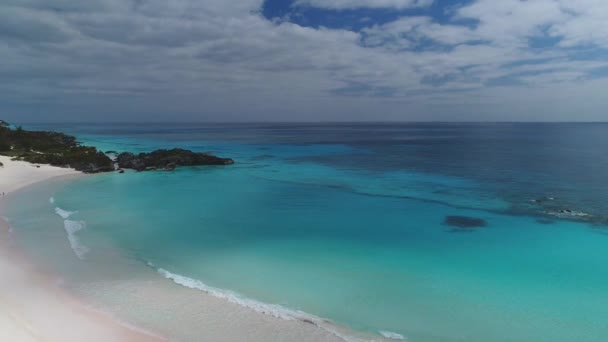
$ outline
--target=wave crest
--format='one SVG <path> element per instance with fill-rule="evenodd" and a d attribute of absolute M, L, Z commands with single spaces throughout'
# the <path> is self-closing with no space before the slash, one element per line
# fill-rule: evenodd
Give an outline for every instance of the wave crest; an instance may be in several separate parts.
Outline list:
<path fill-rule="evenodd" d="M 157 268 L 154 264 L 147 262 L 148 266 L 154 269 L 161 275 L 177 284 L 188 288 L 202 291 L 210 295 L 240 306 L 248 308 L 258 313 L 268 315 L 285 320 L 296 320 L 313 325 L 333 335 L 346 342 L 360 342 L 367 341 L 354 337 L 343 334 L 333 327 L 331 322 L 316 316 L 301 311 L 286 308 L 280 305 L 272 304 L 268 304 L 247 298 L 232 291 L 219 289 L 209 286 L 198 280 L 170 272 L 162 268 Z"/>
<path fill-rule="evenodd" d="M 71 248 L 79 259 L 84 260 L 85 255 L 91 250 L 83 244 L 81 242 L 77 234 L 79 232 L 85 229 L 86 225 L 85 221 L 80 221 L 68 220 L 71 216 L 77 213 L 77 211 L 69 211 L 55 206 L 55 213 L 64 219 L 64 228 L 67 234 L 67 237 Z M 54 199 L 52 196 L 49 201 L 54 204 Z"/>
<path fill-rule="evenodd" d="M 388 331 L 379 331 L 379 332 L 383 337 L 394 340 L 406 340 L 406 338 L 402 335 L 394 332 Z"/>
<path fill-rule="evenodd" d="M 68 219 L 71 216 L 77 213 L 77 211 L 68 211 L 58 207 L 55 208 L 55 213 L 64 219 Z"/>
<path fill-rule="evenodd" d="M 156 268 L 157 272 L 166 278 L 171 280 L 175 283 L 188 288 L 200 290 L 208 294 L 251 309 L 259 313 L 270 315 L 274 317 L 286 320 L 301 320 L 310 321 L 314 323 L 322 323 L 321 319 L 301 311 L 287 309 L 279 305 L 266 304 L 242 296 L 232 291 L 218 289 L 207 285 L 200 281 L 177 274 L 172 273 L 162 268 Z M 154 265 L 149 263 L 150 266 L 154 268 Z"/>
<path fill-rule="evenodd" d="M 84 229 L 85 229 L 85 221 L 78 221 L 64 220 L 64 227 L 66 231 L 68 236 L 68 240 L 72 249 L 76 255 L 79 259 L 83 260 L 85 255 L 90 251 L 89 248 L 82 244 L 76 233 Z"/>

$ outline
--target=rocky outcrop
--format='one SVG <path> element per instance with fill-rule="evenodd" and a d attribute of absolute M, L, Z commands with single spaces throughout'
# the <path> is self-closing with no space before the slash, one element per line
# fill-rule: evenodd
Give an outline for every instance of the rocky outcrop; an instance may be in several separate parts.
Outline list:
<path fill-rule="evenodd" d="M 163 149 L 154 151 L 150 153 L 141 153 L 136 155 L 129 152 L 121 153 L 115 158 L 119 168 L 124 169 L 133 169 L 137 171 L 156 170 L 165 170 L 170 171 L 179 166 L 223 165 L 235 164 L 233 160 L 228 158 L 222 158 L 206 153 L 195 152 L 188 150 L 178 148 L 169 150 Z"/>
<path fill-rule="evenodd" d="M 179 166 L 212 165 L 227 165 L 235 163 L 232 159 L 222 158 L 205 153 L 198 153 L 183 149 L 159 150 L 149 153 L 141 153 L 137 155 L 126 152 L 117 156 L 115 161 L 107 155 L 114 157 L 117 153 L 113 151 L 108 151 L 104 154 L 94 147 L 84 146 L 79 143 L 74 136 L 56 132 L 38 131 L 28 131 L 19 127 L 12 129 L 8 123 L 0 120 L 0 155 L 7 155 L 17 160 L 21 160 L 36 164 L 48 164 L 61 167 L 73 168 L 86 173 L 112 172 L 116 170 L 115 162 L 120 169 L 126 168 L 141 171 L 154 169 L 173 170 Z"/>
<path fill-rule="evenodd" d="M 567 202 L 555 197 L 541 197 L 536 199 L 530 200 L 533 210 L 536 212 L 540 211 L 544 215 L 550 218 L 554 217 L 581 222 L 587 222 L 595 224 L 604 224 L 607 218 L 601 216 L 596 213 L 586 212 L 572 208 L 578 203 Z"/>
<path fill-rule="evenodd" d="M 15 159 L 29 162 L 35 164 L 47 164 L 60 167 L 72 168 L 87 173 L 93 173 L 113 171 L 114 170 L 111 159 L 93 147 L 83 146 L 77 141 L 75 137 L 56 132 L 38 131 L 29 131 L 25 130 L 20 127 L 13 129 L 6 122 L 2 121 L 0 125 L 0 154 L 9 156 Z"/>

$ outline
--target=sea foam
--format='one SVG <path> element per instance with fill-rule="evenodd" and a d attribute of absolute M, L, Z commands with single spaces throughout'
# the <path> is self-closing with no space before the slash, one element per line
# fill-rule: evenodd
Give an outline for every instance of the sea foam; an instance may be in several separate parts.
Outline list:
<path fill-rule="evenodd" d="M 274 317 L 286 320 L 302 320 L 311 321 L 315 323 L 319 323 L 323 320 L 319 318 L 300 311 L 287 309 L 279 305 L 267 304 L 250 299 L 231 291 L 219 289 L 209 286 L 198 280 L 172 273 L 162 268 L 156 268 L 153 264 L 149 263 L 150 266 L 156 269 L 158 273 L 178 284 L 188 288 L 200 290 L 208 294 L 251 309 L 259 313 L 270 315 Z"/>
<path fill-rule="evenodd" d="M 389 339 L 398 340 L 406 340 L 406 338 L 402 335 L 394 332 L 386 331 L 379 331 L 380 334 L 384 337 Z"/>
<path fill-rule="evenodd" d="M 263 303 L 243 296 L 233 291 L 219 289 L 209 286 L 198 280 L 170 272 L 162 268 L 158 268 L 153 264 L 148 261 L 147 265 L 154 269 L 161 275 L 179 285 L 192 289 L 200 290 L 210 295 L 252 310 L 258 313 L 272 316 L 279 319 L 288 320 L 295 320 L 315 325 L 342 340 L 348 342 L 365 342 L 365 340 L 343 334 L 332 327 L 332 323 L 326 320 L 299 310 L 288 309 L 280 305 Z"/>
<path fill-rule="evenodd" d="M 84 229 L 85 227 L 85 222 L 81 221 L 77 221 L 65 220 L 64 223 L 64 227 L 67 233 L 69 242 L 72 249 L 76 255 L 80 259 L 84 259 L 84 256 L 90 251 L 89 248 L 82 244 L 76 233 Z"/>
<path fill-rule="evenodd" d="M 60 208 L 56 206 L 55 211 L 58 215 L 64 219 L 68 219 L 71 216 L 77 213 L 77 212 L 68 211 Z"/>
<path fill-rule="evenodd" d="M 12 224 L 11 226 L 10 221 L 8 217 L 4 216 L 0 216 L 0 220 L 4 221 L 7 225 L 8 229 L 8 233 L 12 233 L 13 231 Z"/>
<path fill-rule="evenodd" d="M 78 238 L 77 233 L 85 229 L 86 224 L 84 221 L 80 221 L 68 220 L 71 216 L 77 213 L 76 211 L 68 211 L 58 207 L 55 207 L 55 213 L 64 219 L 64 228 L 67 234 L 68 240 L 71 248 L 79 259 L 84 260 L 85 255 L 91 250 L 81 243 L 80 239 Z"/>

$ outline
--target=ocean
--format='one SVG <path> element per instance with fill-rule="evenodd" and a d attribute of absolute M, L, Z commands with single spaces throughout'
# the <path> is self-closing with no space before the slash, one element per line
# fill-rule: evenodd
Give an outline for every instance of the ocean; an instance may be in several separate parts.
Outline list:
<path fill-rule="evenodd" d="M 196 341 L 198 326 L 194 318 L 203 308 L 186 298 L 151 298 L 142 288 L 166 279 L 170 291 L 189 287 L 274 317 L 324 321 L 370 335 L 419 342 L 603 342 L 608 336 L 608 124 L 482 123 L 380 123 L 290 124 L 284 123 L 192 124 L 36 124 L 24 128 L 63 131 L 105 151 L 149 151 L 160 148 L 181 147 L 235 159 L 235 166 L 180 168 L 174 172 L 112 173 L 44 183 L 18 193 L 6 209 L 16 244 L 62 276 L 66 287 L 139 324 L 182 341 Z"/>

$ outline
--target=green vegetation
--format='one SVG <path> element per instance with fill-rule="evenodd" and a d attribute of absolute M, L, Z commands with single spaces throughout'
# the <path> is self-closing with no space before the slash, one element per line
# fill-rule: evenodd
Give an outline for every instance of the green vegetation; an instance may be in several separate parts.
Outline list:
<path fill-rule="evenodd" d="M 25 161 L 36 164 L 49 164 L 54 166 L 71 168 L 88 173 L 94 173 L 114 171 L 114 162 L 107 155 L 93 147 L 83 146 L 72 136 L 57 132 L 41 131 L 27 131 L 19 127 L 12 129 L 10 125 L 4 121 L 0 120 L 0 155 L 10 156 L 17 160 Z M 222 158 L 209 154 L 175 148 L 170 150 L 161 149 L 148 153 L 141 153 L 137 155 L 128 152 L 124 152 L 119 154 L 115 151 L 109 151 L 105 153 L 117 155 L 115 160 L 121 168 L 133 169 L 138 171 L 153 170 L 173 170 L 179 166 L 220 165 L 230 165 L 235 162 L 229 158 Z"/>
<path fill-rule="evenodd" d="M 70 167 L 83 172 L 92 173 L 111 171 L 114 170 L 112 160 L 104 154 L 93 147 L 82 146 L 74 137 L 62 133 L 39 131 L 27 131 L 19 127 L 15 129 L 10 129 L 9 125 L 4 121 L 0 120 L 0 155 L 10 156 L 17 160 L 23 160 L 31 163 L 44 164 L 48 164 L 61 167 Z"/>

